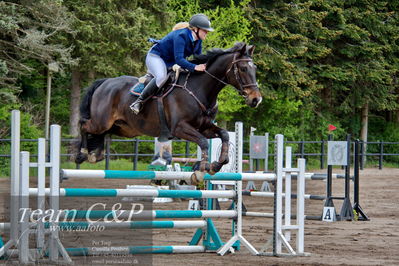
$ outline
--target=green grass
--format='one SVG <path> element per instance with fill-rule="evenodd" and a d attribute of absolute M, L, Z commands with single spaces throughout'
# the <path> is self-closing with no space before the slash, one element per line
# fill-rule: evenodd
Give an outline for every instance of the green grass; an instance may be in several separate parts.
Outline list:
<path fill-rule="evenodd" d="M 365 165 L 364 168 L 378 168 L 379 166 L 379 161 L 377 160 L 367 160 Z M 399 168 L 399 163 L 397 162 L 391 162 L 383 161 L 382 167 L 385 168 Z"/>
<path fill-rule="evenodd" d="M 109 170 L 133 170 L 133 164 L 134 163 L 129 160 L 123 159 L 120 159 L 116 160 L 111 160 L 109 164 Z M 83 163 L 80 165 L 80 169 L 105 170 L 105 161 L 101 161 L 101 162 L 94 164 L 89 163 L 87 162 Z M 72 162 L 62 162 L 61 164 L 61 168 L 66 169 L 74 169 L 76 168 L 76 164 Z M 148 163 L 138 162 L 137 165 L 137 170 L 147 170 Z"/>

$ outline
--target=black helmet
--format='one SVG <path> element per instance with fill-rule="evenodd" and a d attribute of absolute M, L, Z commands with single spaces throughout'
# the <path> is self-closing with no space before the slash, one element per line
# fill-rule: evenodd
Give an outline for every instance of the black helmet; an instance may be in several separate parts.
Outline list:
<path fill-rule="evenodd" d="M 192 16 L 189 22 L 189 24 L 191 27 L 195 27 L 208 31 L 214 31 L 214 30 L 211 26 L 210 20 L 209 19 L 206 15 L 202 14 L 197 14 Z"/>

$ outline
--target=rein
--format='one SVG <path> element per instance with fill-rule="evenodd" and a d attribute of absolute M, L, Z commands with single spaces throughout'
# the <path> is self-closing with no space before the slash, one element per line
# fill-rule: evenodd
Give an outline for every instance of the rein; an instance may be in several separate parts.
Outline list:
<path fill-rule="evenodd" d="M 174 88 L 175 87 L 181 88 L 181 89 L 185 90 L 188 94 L 192 96 L 198 104 L 203 112 L 205 114 L 209 116 L 210 115 L 212 110 L 214 109 L 217 104 L 217 102 L 212 108 L 208 109 L 205 106 L 192 91 L 187 88 L 187 83 L 190 75 L 190 71 L 187 75 L 187 76 L 183 85 L 176 84 L 177 80 L 172 84 L 171 85 L 170 89 L 162 96 L 162 98 L 167 96 Z"/>
<path fill-rule="evenodd" d="M 226 79 L 233 68 L 235 78 L 239 85 L 241 89 L 238 89 L 233 86 L 239 93 L 245 97 L 248 97 L 244 93 L 244 88 L 250 87 L 257 86 L 257 83 L 243 84 L 242 79 L 239 73 L 237 65 L 238 62 L 252 62 L 253 60 L 249 58 L 236 59 L 236 54 L 234 54 L 233 60 L 229 67 L 224 76 Z M 206 115 L 210 115 L 213 109 L 217 106 L 217 101 L 212 108 L 208 109 L 205 106 L 197 97 L 192 91 L 187 88 L 187 83 L 190 75 L 190 71 L 187 76 L 183 85 L 176 84 L 178 80 L 172 83 L 170 89 L 161 97 L 164 98 L 176 87 L 180 88 L 184 90 L 196 100 L 201 109 Z M 211 77 L 221 83 L 225 85 L 230 85 L 226 82 L 210 73 L 209 71 L 205 70 L 204 72 Z"/>

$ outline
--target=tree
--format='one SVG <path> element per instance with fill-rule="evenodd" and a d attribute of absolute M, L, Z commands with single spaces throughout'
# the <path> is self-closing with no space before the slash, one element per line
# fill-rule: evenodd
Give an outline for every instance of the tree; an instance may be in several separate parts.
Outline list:
<path fill-rule="evenodd" d="M 397 60 L 393 59 L 398 50 L 394 40 L 398 38 L 397 21 L 395 15 L 386 2 L 378 1 L 335 1 L 334 4 L 325 3 L 313 5 L 314 8 L 327 14 L 322 24 L 340 31 L 338 36 L 329 42 L 332 52 L 317 65 L 313 65 L 318 69 L 315 73 L 323 77 L 323 81 L 329 84 L 330 95 L 334 98 L 333 105 L 335 110 L 329 109 L 342 119 L 350 132 L 360 136 L 362 140 L 367 141 L 368 123 L 368 116 L 371 111 L 394 110 L 398 108 L 396 88 L 394 78 L 397 72 Z M 351 116 L 353 119 L 344 119 Z"/>
<path fill-rule="evenodd" d="M 398 4 L 378 1 L 323 1 L 313 0 L 309 1 L 252 1 L 252 11 L 250 15 L 257 51 L 260 84 L 266 92 L 265 102 L 259 111 L 247 116 L 248 120 L 265 120 L 264 124 L 260 128 L 275 129 L 276 127 L 302 137 L 308 134 L 312 137 L 325 135 L 325 129 L 328 122 L 341 125 L 349 133 L 359 134 L 361 122 L 359 118 L 362 112 L 364 118 L 369 111 L 393 110 L 397 109 L 397 83 L 394 78 L 397 74 L 397 46 L 395 42 L 398 36 L 397 15 L 393 10 Z M 287 118 L 283 112 L 290 112 Z M 282 120 L 285 116 L 288 120 Z"/>
<path fill-rule="evenodd" d="M 60 45 L 58 42 L 60 35 L 71 32 L 70 26 L 71 18 L 59 1 L 39 0 L 41 1 L 4 1 L 0 2 L 1 19 L 0 28 L 0 34 L 1 38 L 0 47 L 3 53 L 0 56 L 0 85 L 7 88 L 12 87 L 15 83 L 17 77 L 23 75 L 32 70 L 23 60 L 34 58 L 45 64 L 50 62 L 57 61 L 61 67 L 73 63 L 70 54 L 71 48 Z"/>
<path fill-rule="evenodd" d="M 21 79 L 35 72 L 33 65 L 39 64 L 45 66 L 52 62 L 57 62 L 62 69 L 66 66 L 75 63 L 71 56 L 71 48 L 60 44 L 59 41 L 66 34 L 71 34 L 72 32 L 70 28 L 71 18 L 70 14 L 65 10 L 60 1 L 43 0 L 35 1 L 0 1 L 0 49 L 3 53 L 0 53 L 0 102 L 2 110 L 8 112 L 13 108 L 19 108 L 17 96 L 21 90 L 27 89 L 21 83 Z M 30 115 L 35 116 L 32 112 Z M 44 86 L 39 89 L 44 89 Z"/>
<path fill-rule="evenodd" d="M 314 100 L 322 89 L 322 85 L 312 74 L 310 61 L 318 61 L 331 51 L 322 40 L 326 38 L 334 38 L 337 32 L 322 26 L 321 22 L 325 15 L 311 9 L 309 1 L 253 1 L 248 15 L 253 31 L 253 42 L 256 46 L 254 58 L 258 68 L 258 77 L 260 86 L 264 95 L 264 101 L 258 109 L 253 111 L 245 110 L 248 114 L 244 116 L 248 122 L 257 121 L 259 130 L 267 131 L 273 134 L 282 133 L 290 137 L 298 137 L 305 138 L 310 132 L 322 134 L 322 127 L 326 122 L 322 115 L 317 115 Z M 315 128 L 317 124 L 321 125 Z"/>
<path fill-rule="evenodd" d="M 106 77 L 113 77 L 126 74 L 137 76 L 144 73 L 144 61 L 145 55 L 150 46 L 146 39 L 156 36 L 159 29 L 165 30 L 168 19 L 165 2 L 151 1 L 125 0 L 105 1 L 98 0 L 92 1 L 66 0 L 62 2 L 76 18 L 73 28 L 76 32 L 76 38 L 69 39 L 68 43 L 74 46 L 73 56 L 79 59 L 79 64 L 72 69 L 72 78 L 70 114 L 70 135 L 74 136 L 78 135 L 79 104 L 82 84 L 91 83 L 95 78 Z"/>

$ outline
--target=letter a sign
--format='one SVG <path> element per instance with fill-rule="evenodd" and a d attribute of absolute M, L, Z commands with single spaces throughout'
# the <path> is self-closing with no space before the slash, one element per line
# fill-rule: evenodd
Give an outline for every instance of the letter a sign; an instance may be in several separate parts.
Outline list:
<path fill-rule="evenodd" d="M 323 211 L 323 215 L 322 220 L 328 222 L 332 222 L 336 221 L 335 210 L 335 208 L 333 207 L 324 207 Z"/>

